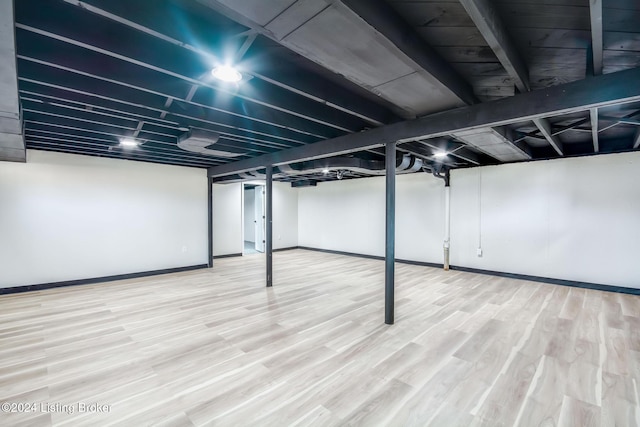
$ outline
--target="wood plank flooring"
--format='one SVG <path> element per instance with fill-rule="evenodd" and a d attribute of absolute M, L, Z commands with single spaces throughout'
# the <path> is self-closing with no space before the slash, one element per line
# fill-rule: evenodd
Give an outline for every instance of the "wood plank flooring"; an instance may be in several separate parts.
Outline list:
<path fill-rule="evenodd" d="M 380 425 L 405 426 L 640 426 L 639 388 L 640 376 L 640 297 L 401 264 L 397 264 L 396 325 L 384 325 L 383 294 L 383 262 L 301 250 L 274 253 L 274 288 L 264 288 L 264 254 L 216 260 L 214 269 L 108 283 L 0 296 L 0 402 L 37 404 L 28 412 L 0 412 L 1 426 L 37 425 L 288 426 Z M 104 413 L 80 411 L 79 403 L 109 405 Z"/>

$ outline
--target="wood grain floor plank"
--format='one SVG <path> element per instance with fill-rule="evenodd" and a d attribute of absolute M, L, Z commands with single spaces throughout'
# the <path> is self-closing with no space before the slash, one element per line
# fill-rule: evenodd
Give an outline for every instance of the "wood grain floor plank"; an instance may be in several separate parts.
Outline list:
<path fill-rule="evenodd" d="M 600 425 L 600 408 L 570 397 L 565 396 L 563 400 L 559 423 L 558 427 L 594 427 Z"/>
<path fill-rule="evenodd" d="M 0 413 L 0 425 L 72 426 L 120 425 L 198 426 L 202 425 L 311 426 L 371 425 L 492 426 L 592 425 L 605 427 L 640 425 L 640 297 L 402 264 L 396 264 L 396 324 L 384 325 L 384 262 L 301 250 L 274 253 L 274 288 L 264 288 L 264 255 L 215 260 L 215 268 L 145 278 L 0 296 L 0 401 L 72 404 L 92 402 L 111 406 L 108 414 L 51 412 Z"/>

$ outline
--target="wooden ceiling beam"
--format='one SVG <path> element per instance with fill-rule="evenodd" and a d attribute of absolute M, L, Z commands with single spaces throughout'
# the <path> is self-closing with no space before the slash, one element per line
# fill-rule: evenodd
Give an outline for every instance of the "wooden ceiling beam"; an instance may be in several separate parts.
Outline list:
<path fill-rule="evenodd" d="M 460 2 L 509 75 L 513 78 L 516 86 L 520 92 L 526 92 L 530 91 L 529 75 L 527 67 L 520 55 L 515 45 L 512 41 L 496 10 L 489 0 L 460 0 Z"/>
<path fill-rule="evenodd" d="M 603 9 L 602 0 L 589 0 L 590 6 L 591 38 L 592 42 L 591 45 L 591 49 L 593 68 L 593 75 L 601 75 L 603 71 L 603 32 L 602 15 Z"/>
<path fill-rule="evenodd" d="M 209 176 L 214 177 L 223 176 L 239 172 L 259 169 L 267 165 L 277 165 L 359 151 L 382 146 L 388 142 L 406 142 L 449 135 L 456 132 L 537 120 L 556 115 L 569 114 L 590 109 L 640 101 L 640 67 L 525 93 L 486 103 L 463 107 L 344 136 L 210 168 Z M 544 126 L 550 134 L 550 126 Z"/>

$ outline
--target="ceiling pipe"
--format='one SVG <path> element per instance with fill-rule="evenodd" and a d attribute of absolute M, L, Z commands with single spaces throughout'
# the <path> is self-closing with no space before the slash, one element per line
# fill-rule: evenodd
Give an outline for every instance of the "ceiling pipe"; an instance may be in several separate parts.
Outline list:
<path fill-rule="evenodd" d="M 347 171 L 373 176 L 381 176 L 385 175 L 385 170 L 384 161 L 370 160 L 352 157 L 339 157 L 326 159 L 310 161 L 292 165 L 281 165 L 274 169 L 274 178 L 281 178 L 289 176 L 309 175 L 315 173 L 325 173 L 336 171 L 336 179 L 343 179 Z M 397 163 L 396 174 L 406 174 L 418 172 L 425 168 L 425 163 L 422 159 L 412 155 L 406 154 Z M 241 182 L 249 180 L 266 180 L 266 175 L 254 170 L 237 174 L 237 178 L 227 179 L 216 182 L 223 183 L 230 183 Z"/>
<path fill-rule="evenodd" d="M 445 184 L 445 188 L 450 186 L 450 169 L 445 169 L 444 174 L 439 172 L 438 173 L 435 169 L 430 172 L 432 173 L 434 177 L 444 180 Z"/>
<path fill-rule="evenodd" d="M 286 176 L 304 175 L 314 173 L 323 173 L 326 171 L 350 171 L 373 176 L 385 176 L 384 161 L 368 160 L 352 157 L 340 157 L 305 162 L 295 165 L 280 165 L 279 168 Z M 396 169 L 396 173 L 401 174 L 411 173 L 419 171 L 423 165 L 422 159 L 409 155 L 404 155 L 397 164 Z"/>
<path fill-rule="evenodd" d="M 444 259 L 443 267 L 444 265 L 444 270 L 448 271 L 450 267 L 450 170 L 446 169 L 443 173 L 432 171 L 434 177 L 444 180 L 445 184 L 445 220 L 444 241 L 443 245 Z"/>

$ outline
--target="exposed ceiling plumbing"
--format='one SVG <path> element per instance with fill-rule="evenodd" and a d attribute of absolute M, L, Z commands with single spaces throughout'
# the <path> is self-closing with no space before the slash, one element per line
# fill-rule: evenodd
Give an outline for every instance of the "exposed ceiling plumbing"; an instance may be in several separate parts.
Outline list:
<path fill-rule="evenodd" d="M 370 160 L 353 157 L 338 157 L 333 158 L 310 161 L 297 164 L 279 166 L 279 169 L 288 176 L 303 175 L 328 171 L 328 172 L 335 171 L 344 177 L 344 171 L 350 171 L 373 176 L 380 175 L 385 175 L 385 165 L 384 161 Z M 396 174 L 411 173 L 422 170 L 423 160 L 411 155 L 404 155 L 398 158 L 396 169 Z"/>
<path fill-rule="evenodd" d="M 531 1 L 339 0 L 69 0 L 59 1 L 23 0 L 0 2 L 0 48 L 6 60 L 0 66 L 0 159 L 25 161 L 25 148 L 211 169 L 211 176 L 241 179 L 236 173 L 288 162 L 294 170 L 314 167 L 293 163 L 330 156 L 348 156 L 381 161 L 385 159 L 384 142 L 398 142 L 397 151 L 424 159 L 423 169 L 455 168 L 635 150 L 640 149 L 640 98 L 637 37 L 638 1 L 553 0 L 553 8 L 539 8 L 531 21 Z M 321 165 L 328 173 L 280 175 L 279 181 L 324 181 L 377 175 L 378 166 L 355 164 Z M 242 76 L 242 84 L 226 82 L 241 77 L 230 69 L 218 68 L 215 76 L 210 72 L 221 65 L 233 65 Z M 603 43 L 603 37 L 617 33 L 625 43 Z M 566 30 L 577 31 L 592 43 L 578 43 Z M 127 137 L 136 141 L 135 147 L 120 142 Z M 543 43 L 538 36 L 543 32 L 548 36 Z"/>
<path fill-rule="evenodd" d="M 381 176 L 385 175 L 385 161 L 372 160 L 355 157 L 336 157 L 310 161 L 288 165 L 281 165 L 275 168 L 273 176 L 275 180 L 290 177 L 312 175 L 328 176 L 334 173 L 337 179 L 342 179 L 349 176 L 349 173 L 353 173 L 368 176 Z M 416 156 L 405 154 L 397 159 L 396 174 L 407 174 L 421 171 L 425 166 L 424 161 Z M 230 179 L 224 179 L 217 181 L 226 183 L 237 182 L 247 180 L 262 180 L 266 179 L 266 174 L 255 171 L 241 173 Z"/>

